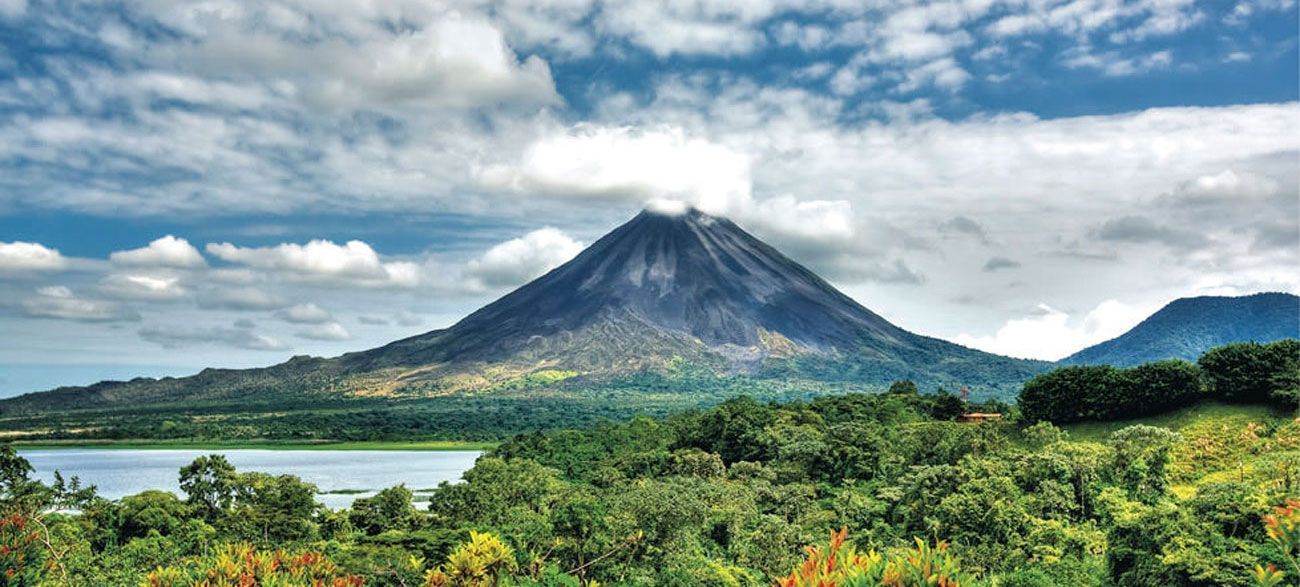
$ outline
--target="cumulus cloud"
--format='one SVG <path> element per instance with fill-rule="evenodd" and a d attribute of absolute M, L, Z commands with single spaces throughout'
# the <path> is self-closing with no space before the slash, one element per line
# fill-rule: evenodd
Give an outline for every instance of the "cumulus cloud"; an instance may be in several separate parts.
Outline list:
<path fill-rule="evenodd" d="M 725 146 L 697 137 L 688 136 L 681 128 L 668 127 L 655 129 L 578 125 L 566 131 L 540 138 L 526 148 L 517 166 L 493 166 L 480 169 L 479 176 L 484 183 L 520 192 L 537 191 L 568 197 L 612 199 L 638 203 L 658 198 L 689 201 L 707 213 L 725 213 L 750 198 L 751 189 L 748 157 Z"/>
<path fill-rule="evenodd" d="M 1165 198 L 1168 202 L 1180 204 L 1230 203 L 1237 204 L 1264 199 L 1278 194 L 1282 188 L 1279 182 L 1271 178 L 1251 173 L 1238 173 L 1230 168 L 1220 172 L 1201 176 L 1182 184 L 1171 194 Z"/>
<path fill-rule="evenodd" d="M 530 232 L 523 236 L 495 245 L 479 257 L 468 262 L 465 269 L 465 275 L 489 288 L 517 286 L 538 277 L 557 266 L 571 259 L 581 251 L 584 245 L 555 228 L 547 227 Z"/>
<path fill-rule="evenodd" d="M 255 332 L 246 326 L 226 327 L 221 326 L 205 327 L 174 327 L 153 326 L 139 329 L 138 334 L 143 340 L 157 344 L 168 350 L 201 345 L 212 345 L 259 351 L 286 351 L 289 347 L 275 338 Z"/>
<path fill-rule="evenodd" d="M 914 3 L 658 2 L 245 3 L 204 4 L 136 0 L 114 4 L 56 3 L 19 15 L 41 68 L 18 68 L 18 56 L 0 52 L 0 102 L 24 110 L 0 123 L 0 210 L 74 211 L 112 217 L 173 215 L 196 222 L 227 214 L 262 215 L 268 225 L 208 240 L 300 234 L 319 211 L 397 216 L 467 214 L 464 243 L 480 242 L 479 224 L 546 226 L 562 218 L 572 234 L 594 234 L 648 199 L 675 199 L 724 215 L 919 332 L 988 334 L 1003 325 L 985 313 L 947 311 L 944 302 L 966 296 L 1019 309 L 1044 300 L 1055 308 L 1091 307 L 1110 297 L 1138 302 L 1205 288 L 1297 287 L 1296 104 L 1249 93 L 1251 105 L 1142 109 L 1153 101 L 1073 101 L 1068 111 L 1014 112 L 984 82 L 1027 78 L 1048 98 L 1098 82 L 1130 87 L 1151 71 L 1188 81 L 1232 52 L 1250 52 L 1250 69 L 1272 67 L 1274 32 L 1238 28 L 1295 5 L 1293 0 L 1246 1 L 1222 6 L 1180 0 Z M 77 293 L 150 302 L 185 286 L 205 310 L 282 308 L 322 286 L 368 288 L 329 304 L 393 308 L 410 303 L 398 289 L 437 285 L 429 258 L 414 262 L 341 243 L 315 247 L 339 265 L 308 263 L 310 243 L 251 247 L 219 242 L 237 261 L 210 254 L 214 268 L 179 268 L 65 259 L 48 268 L 75 268 Z M 1070 255 L 1019 269 L 1016 289 L 981 269 L 993 252 L 976 245 L 992 235 L 1002 251 L 1055 251 Z M 957 212 L 977 220 L 984 236 L 939 228 Z M 151 305 L 148 317 L 190 320 L 185 304 Z M 469 299 L 420 307 L 440 320 Z M 172 285 L 127 280 L 110 275 L 183 278 Z M 465 245 L 457 245 L 446 267 L 463 266 Z M 881 291 L 925 282 L 902 297 Z M 1186 43 L 1213 38 L 1215 46 L 1193 51 Z M 229 229 L 219 221 L 204 226 L 204 235 Z M 1063 288 L 1086 269 L 1088 284 Z M 14 274 L 1 251 L 0 274 Z M 1191 247 L 1197 234 L 1215 246 Z"/>
<path fill-rule="evenodd" d="M 322 73 L 333 73 L 330 77 L 317 80 L 317 99 L 354 109 L 362 109 L 385 103 L 423 108 L 438 107 L 471 107 L 506 102 L 542 104 L 555 103 L 558 99 L 547 63 L 536 55 L 519 62 L 499 29 L 484 19 L 452 13 L 435 19 L 420 30 L 352 47 L 324 46 L 324 54 L 310 60 L 324 66 Z M 321 57 L 330 58 L 334 64 L 323 61 Z"/>
<path fill-rule="evenodd" d="M 67 261 L 58 250 L 50 248 L 38 243 L 16 241 L 14 242 L 0 242 L 0 272 L 13 272 L 46 271 L 61 269 L 67 265 Z"/>
<path fill-rule="evenodd" d="M 205 262 L 200 252 L 185 239 L 167 235 L 149 243 L 146 247 L 123 251 L 112 252 L 109 260 L 116 264 L 134 266 L 149 266 L 183 268 L 192 268 L 206 266 Z"/>
<path fill-rule="evenodd" d="M 289 323 L 302 324 L 320 324 L 332 321 L 333 318 L 331 314 L 313 303 L 306 303 L 292 306 L 281 310 L 276 313 L 277 317 Z"/>
<path fill-rule="evenodd" d="M 414 262 L 384 262 L 369 244 L 358 240 L 349 241 L 342 245 L 326 240 L 316 239 L 305 244 L 285 243 L 271 247 L 240 247 L 230 243 L 210 243 L 205 247 L 208 253 L 225 261 L 280 274 L 287 278 L 363 287 L 413 287 L 420 282 L 420 267 Z"/>
<path fill-rule="evenodd" d="M 336 322 L 326 322 L 328 323 L 319 324 L 304 328 L 296 331 L 295 335 L 301 338 L 319 341 L 343 341 L 351 338 L 351 334 L 340 324 Z"/>
<path fill-rule="evenodd" d="M 1098 240 L 1137 244 L 1158 243 L 1180 249 L 1194 249 L 1209 245 L 1210 241 L 1203 235 L 1191 231 L 1163 226 L 1144 216 L 1126 216 L 1106 221 L 1092 233 Z"/>
<path fill-rule="evenodd" d="M 189 293 L 186 288 L 182 287 L 180 278 L 174 275 L 158 274 L 114 273 L 104 277 L 99 284 L 99 290 L 108 296 L 121 299 L 162 301 L 180 299 L 186 297 Z"/>
<path fill-rule="evenodd" d="M 272 80 L 266 91 L 332 110 L 471 108 L 505 103 L 548 104 L 558 101 L 548 64 L 537 55 L 519 59 L 498 26 L 473 12 L 441 9 L 430 6 L 412 10 L 399 6 L 370 10 L 362 7 L 324 6 L 245 5 L 223 12 L 221 18 L 212 18 L 190 7 L 163 5 L 151 15 L 160 24 L 178 34 L 175 40 L 155 40 L 152 47 L 152 61 L 193 66 L 222 78 Z M 403 27 L 388 26 L 393 22 L 403 22 Z"/>
<path fill-rule="evenodd" d="M 964 333 L 954 338 L 955 342 L 977 349 L 1008 356 L 1056 361 L 1086 347 L 1115 337 L 1129 330 L 1151 313 L 1149 309 L 1133 307 L 1115 300 L 1107 300 L 1082 316 L 1076 316 L 1040 303 L 1033 314 L 1009 320 L 991 336 L 974 336 Z"/>
<path fill-rule="evenodd" d="M 692 55 L 732 55 L 749 53 L 765 43 L 765 36 L 758 24 L 773 13 L 776 4 L 768 2 L 676 2 L 659 0 L 605 3 L 597 16 L 602 30 L 621 36 L 661 57 L 667 57 L 675 54 Z"/>
<path fill-rule="evenodd" d="M 224 310 L 247 311 L 271 310 L 284 307 L 287 303 L 281 296 L 256 287 L 222 287 L 211 289 L 200 294 L 198 298 L 199 307 L 212 310 Z"/>
<path fill-rule="evenodd" d="M 527 147 L 517 165 L 499 165 L 483 169 L 479 176 L 486 184 L 519 192 L 543 191 L 561 197 L 609 200 L 658 206 L 687 204 L 707 213 L 730 217 L 788 241 L 809 240 L 843 242 L 854 235 L 852 206 L 843 200 L 800 200 L 787 194 L 759 200 L 754 199 L 749 156 L 725 145 L 690 135 L 679 127 L 663 127 L 650 130 L 627 127 L 603 127 L 582 125 L 542 138 Z"/>
<path fill-rule="evenodd" d="M 26 314 L 31 317 L 88 322 L 121 322 L 138 321 L 142 318 L 135 310 L 117 303 L 78 297 L 66 286 L 51 286 L 38 289 L 35 296 L 22 301 L 21 305 Z"/>

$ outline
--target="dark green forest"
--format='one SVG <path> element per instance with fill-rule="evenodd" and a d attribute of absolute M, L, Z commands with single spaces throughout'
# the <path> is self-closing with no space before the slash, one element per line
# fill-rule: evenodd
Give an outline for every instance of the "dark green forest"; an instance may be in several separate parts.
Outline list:
<path fill-rule="evenodd" d="M 715 406 L 571 428 L 519 433 L 482 456 L 461 483 L 445 484 L 425 495 L 397 485 L 342 510 L 326 510 L 314 502 L 315 488 L 293 476 L 238 471 L 219 455 L 200 458 L 178 472 L 182 495 L 153 491 L 107 501 L 72 480 L 41 484 L 11 445 L 0 450 L 0 564 L 7 585 L 326 585 L 330 586 L 657 585 L 854 585 L 1125 586 L 1294 585 L 1300 576 L 1300 423 L 1296 422 L 1297 342 L 1232 345 L 1207 352 L 1197 363 L 1157 363 L 1130 369 L 1063 368 L 1026 383 L 1018 405 L 967 403 L 952 393 L 922 392 L 905 380 L 881 394 L 848 394 L 775 402 L 739 396 Z M 980 423 L 963 421 L 973 410 L 1003 415 Z"/>

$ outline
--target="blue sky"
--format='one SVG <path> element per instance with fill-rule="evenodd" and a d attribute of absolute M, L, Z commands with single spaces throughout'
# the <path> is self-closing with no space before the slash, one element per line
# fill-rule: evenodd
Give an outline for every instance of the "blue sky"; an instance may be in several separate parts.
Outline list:
<path fill-rule="evenodd" d="M 332 355 L 440 327 L 563 261 L 653 200 L 680 200 L 732 218 L 900 326 L 996 352 L 1052 359 L 1117 334 L 1176 296 L 1299 289 L 1300 88 L 1295 0 L 1200 2 L 1189 0 L 961 0 L 948 2 L 507 0 L 494 2 L 51 2 L 0 0 L 0 333 L 0 394 L 139 375 L 187 374 L 205 366 L 245 367 L 275 363 L 295 354 Z"/>

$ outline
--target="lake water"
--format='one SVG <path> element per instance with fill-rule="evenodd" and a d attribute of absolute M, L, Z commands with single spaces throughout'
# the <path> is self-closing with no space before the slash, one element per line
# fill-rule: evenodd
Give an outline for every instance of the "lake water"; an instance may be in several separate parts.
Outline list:
<path fill-rule="evenodd" d="M 403 483 L 413 491 L 432 488 L 444 481 L 455 482 L 473 465 L 481 451 L 406 451 L 258 450 L 252 449 L 212 450 L 59 449 L 55 450 L 20 450 L 19 454 L 31 462 L 39 478 L 52 482 L 54 470 L 60 471 L 66 479 L 76 475 L 85 484 L 94 484 L 101 496 L 114 499 L 152 489 L 167 490 L 179 494 L 179 469 L 205 454 L 223 454 L 240 472 L 259 471 L 274 474 L 293 474 L 317 486 L 321 492 L 317 500 L 329 508 L 347 507 L 356 498 L 372 495 L 381 489 Z"/>

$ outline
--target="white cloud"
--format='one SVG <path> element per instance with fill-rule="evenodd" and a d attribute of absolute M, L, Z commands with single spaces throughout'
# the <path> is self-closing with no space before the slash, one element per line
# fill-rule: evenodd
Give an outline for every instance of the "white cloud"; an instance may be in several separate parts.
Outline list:
<path fill-rule="evenodd" d="M 660 57 L 682 54 L 736 55 L 750 53 L 765 43 L 765 36 L 758 24 L 773 13 L 775 6 L 770 2 L 724 2 L 709 0 L 697 2 L 679 2 L 671 0 L 631 0 L 605 3 L 599 13 L 598 27 L 602 30 L 626 38 L 632 43 L 645 48 Z"/>
<path fill-rule="evenodd" d="M 558 102 L 548 65 L 540 57 L 532 56 L 519 63 L 499 29 L 484 19 L 452 13 L 436 19 L 420 30 L 342 50 L 328 51 L 339 62 L 332 69 L 333 76 L 320 80 L 318 99 L 356 109 L 364 109 L 376 103 L 421 107 L 471 107 L 506 102 L 545 104 Z"/>
<path fill-rule="evenodd" d="M 151 48 L 150 61 L 202 70 L 222 78 L 258 79 L 273 93 L 330 110 L 415 110 L 488 107 L 503 103 L 550 104 L 558 101 L 548 64 L 536 55 L 519 60 L 498 26 L 473 11 L 448 10 L 445 5 L 396 5 L 367 7 L 348 5 L 229 5 L 222 8 L 161 4 L 152 7 L 152 17 L 181 34 L 177 40 L 154 40 Z"/>
<path fill-rule="evenodd" d="M 27 8 L 27 0 L 0 0 L 0 17 L 10 18 L 13 19 L 23 16 Z"/>
<path fill-rule="evenodd" d="M 1177 192 L 1180 197 L 1192 199 L 1213 199 L 1226 198 L 1238 201 L 1248 201 L 1268 197 L 1276 194 L 1282 189 L 1277 181 L 1267 177 L 1249 173 L 1240 174 L 1231 169 L 1226 169 L 1218 173 L 1203 175 L 1181 186 Z"/>
<path fill-rule="evenodd" d="M 340 324 L 336 322 L 327 322 L 329 323 L 319 324 L 298 330 L 295 335 L 301 338 L 319 341 L 343 341 L 351 338 L 351 334 Z"/>
<path fill-rule="evenodd" d="M 122 299 L 159 301 L 180 299 L 188 295 L 188 291 L 182 286 L 180 278 L 174 275 L 156 274 L 115 273 L 105 276 L 99 285 L 99 290 L 111 297 Z"/>
<path fill-rule="evenodd" d="M 843 242 L 853 235 L 852 209 L 847 201 L 816 200 L 802 201 L 786 194 L 762 200 L 754 200 L 749 156 L 726 145 L 690 135 L 676 126 L 645 130 L 622 127 L 578 126 L 563 133 L 545 137 L 528 146 L 517 166 L 500 165 L 482 170 L 480 177 L 485 183 L 521 192 L 542 191 L 561 197 L 600 199 L 641 204 L 683 202 L 709 214 L 727 216 L 789 239 Z"/>
<path fill-rule="evenodd" d="M 826 200 L 800 201 L 789 195 L 770 198 L 756 202 L 747 208 L 734 211 L 734 215 L 741 221 L 754 226 L 767 233 L 779 235 L 784 241 L 795 240 L 812 242 L 844 244 L 855 235 L 854 216 L 851 204 L 843 200 L 830 201 Z"/>
<path fill-rule="evenodd" d="M 51 286 L 38 289 L 36 296 L 23 300 L 21 305 L 28 316 L 39 318 L 47 318 L 86 322 L 106 322 L 139 321 L 141 316 L 133 309 L 116 303 L 78 297 L 66 286 Z"/>
<path fill-rule="evenodd" d="M 384 262 L 369 244 L 358 240 L 349 241 L 342 245 L 326 240 L 316 239 L 305 244 L 285 243 L 271 247 L 241 247 L 228 243 L 210 243 L 205 247 L 208 253 L 223 260 L 278 274 L 288 278 L 362 287 L 413 287 L 420 282 L 420 266 L 411 262 Z"/>
<path fill-rule="evenodd" d="M 548 227 L 533 231 L 521 237 L 495 245 L 478 258 L 469 261 L 465 269 L 465 275 L 488 288 L 511 287 L 520 285 L 542 275 L 551 269 L 571 259 L 582 250 L 583 244 L 573 239 L 558 229 Z"/>
<path fill-rule="evenodd" d="M 143 328 L 138 331 L 139 337 L 168 349 L 175 349 L 199 345 L 217 345 L 249 350 L 268 351 L 288 350 L 288 346 L 273 337 L 257 333 L 244 325 L 231 328 L 219 326 L 211 327 L 169 327 L 155 326 Z"/>
<path fill-rule="evenodd" d="M 1058 308 L 1085 308 L 1109 297 L 1139 303 L 1199 288 L 1296 287 L 1296 103 L 1166 109 L 1042 119 L 1026 113 L 982 113 L 988 94 L 959 92 L 983 83 L 965 77 L 1020 80 L 1021 73 L 1072 58 L 1100 75 L 1134 75 L 1154 69 L 1194 77 L 1194 63 L 1240 49 L 1254 52 L 1258 67 L 1271 55 L 1239 29 L 1204 31 L 1222 42 L 1207 53 L 1153 40 L 1201 10 L 1218 16 L 1224 9 L 1177 0 L 893 3 L 689 2 L 536 1 L 201 3 L 137 0 L 120 5 L 126 14 L 105 19 L 88 4 L 47 4 L 23 17 L 24 29 L 57 45 L 107 44 L 96 60 L 67 52 L 37 55 L 43 66 L 0 82 L 0 103 L 31 111 L 0 122 L 0 162 L 4 162 L 2 210 L 73 210 L 104 215 L 173 215 L 196 222 L 222 214 L 270 215 L 281 232 L 243 232 L 248 237 L 299 233 L 298 212 L 457 214 L 543 226 L 561 219 L 572 234 L 594 234 L 636 204 L 667 197 L 725 214 L 907 327 L 932 334 L 990 334 L 1015 310 L 1043 300 Z M 431 261 L 381 256 L 339 270 L 290 262 L 291 250 L 227 245 L 265 261 L 208 260 L 219 267 L 175 272 L 204 307 L 279 308 L 309 298 L 343 312 L 390 313 L 410 303 L 404 291 L 352 291 L 332 297 L 318 286 L 388 287 L 434 285 Z M 1098 242 L 1088 233 L 1123 215 L 1147 217 L 1156 229 L 1174 227 L 1221 243 L 1212 251 Z M 157 278 L 157 272 L 68 258 L 75 287 L 108 287 L 107 273 Z M 478 300 L 453 289 L 418 309 L 440 326 Z M 958 214 L 980 219 L 991 246 L 938 233 L 938 225 Z M 800 46 L 808 62 L 764 59 L 757 51 L 774 42 Z M 191 320 L 187 303 L 149 305 L 149 319 Z M 1025 264 L 1017 271 L 981 272 L 989 257 L 1005 254 Z M 566 108 L 543 57 L 549 60 L 580 107 Z M 1265 6 L 1294 7 L 1294 1 L 1241 2 L 1253 24 Z M 1054 37 L 988 39 L 986 28 L 1011 33 L 1043 32 Z M 977 300 L 978 312 L 944 305 L 956 298 Z M 1126 43 L 1147 22 L 1152 33 L 1143 43 Z M 904 297 L 879 284 L 915 284 Z M 331 244 L 329 256 L 347 257 L 348 243 Z M 658 55 L 671 55 L 673 68 L 654 68 Z M 1053 54 L 1061 46 L 1086 46 L 1084 53 Z M 1039 72 L 1089 78 L 1090 71 Z M 0 54 L 0 66 L 17 63 L 14 55 Z M 628 86 L 626 75 L 652 74 Z M 1168 216 L 1154 211 L 1168 197 Z M 1211 17 L 1190 26 L 1219 26 Z"/>
<path fill-rule="evenodd" d="M 0 242 L 0 272 L 37 271 L 57 270 L 66 266 L 67 262 L 58 250 L 46 247 L 38 243 L 17 241 L 13 242 Z"/>
<path fill-rule="evenodd" d="M 313 303 L 305 303 L 292 306 L 279 311 L 276 316 L 287 322 L 298 324 L 320 324 L 332 321 L 333 318 L 331 314 Z"/>
<path fill-rule="evenodd" d="M 957 343 L 989 352 L 1015 357 L 1048 360 L 1058 360 L 1086 347 L 1115 337 L 1129 330 L 1152 312 L 1148 309 L 1129 306 L 1116 300 L 1106 300 L 1082 317 L 1072 318 L 1070 314 L 1041 303 L 1034 315 L 1009 320 L 991 336 L 973 336 L 963 333 L 954 339 Z"/>
<path fill-rule="evenodd" d="M 480 178 L 487 184 L 520 192 L 539 191 L 561 196 L 612 199 L 640 203 L 653 199 L 676 199 L 689 201 L 706 212 L 721 213 L 735 207 L 736 202 L 749 200 L 751 187 L 748 157 L 743 154 L 704 139 L 689 136 L 679 128 L 638 129 L 634 128 L 580 125 L 563 132 L 541 138 L 526 148 L 517 167 L 496 166 L 480 169 Z"/>
<path fill-rule="evenodd" d="M 1117 51 L 1111 51 L 1100 54 L 1093 54 L 1087 46 L 1082 46 L 1066 52 L 1063 57 L 1063 64 L 1070 68 L 1086 68 L 1097 69 L 1107 76 L 1116 77 L 1129 76 L 1154 70 L 1169 68 L 1173 61 L 1172 54 L 1169 50 L 1158 51 L 1146 55 L 1129 57 Z"/>
<path fill-rule="evenodd" d="M 927 86 L 933 86 L 940 89 L 951 91 L 958 89 L 970 80 L 971 76 L 951 58 L 938 59 L 917 67 L 908 69 L 904 76 L 904 81 L 896 87 L 899 92 L 912 92 Z"/>
<path fill-rule="evenodd" d="M 207 265 L 199 251 L 185 239 L 167 235 L 149 243 L 146 247 L 123 251 L 112 252 L 109 259 L 115 264 L 137 266 L 148 266 L 186 268 L 201 267 Z"/>
<path fill-rule="evenodd" d="M 280 296 L 256 287 L 241 287 L 227 288 L 221 287 L 200 294 L 198 301 L 199 306 L 205 309 L 246 311 L 269 310 L 285 307 L 286 303 Z"/>

